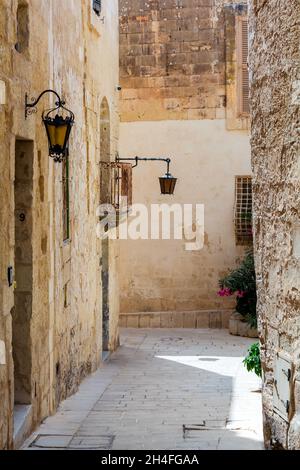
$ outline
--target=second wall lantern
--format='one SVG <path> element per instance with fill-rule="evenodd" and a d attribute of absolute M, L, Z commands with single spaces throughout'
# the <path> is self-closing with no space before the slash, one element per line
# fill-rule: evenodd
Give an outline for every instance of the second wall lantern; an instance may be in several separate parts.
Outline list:
<path fill-rule="evenodd" d="M 177 178 L 173 177 L 170 173 L 169 169 L 171 161 L 171 159 L 169 158 L 155 158 L 139 157 L 135 156 L 137 157 L 126 158 L 122 158 L 118 157 L 116 159 L 117 162 L 122 161 L 135 161 L 135 165 L 133 165 L 133 168 L 137 166 L 139 161 L 162 161 L 167 163 L 167 171 L 165 175 L 159 178 L 160 187 L 161 191 L 161 194 L 166 195 L 172 195 L 174 194 L 175 186 L 176 186 Z"/>

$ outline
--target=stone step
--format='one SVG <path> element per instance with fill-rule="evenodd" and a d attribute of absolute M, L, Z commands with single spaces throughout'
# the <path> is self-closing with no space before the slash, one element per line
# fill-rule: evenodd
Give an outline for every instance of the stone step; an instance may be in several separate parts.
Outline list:
<path fill-rule="evenodd" d="M 228 328 L 229 324 L 229 319 L 232 313 L 232 310 L 200 310 L 196 311 L 176 311 L 154 312 L 146 312 L 124 313 L 120 313 L 120 327 L 131 328 L 189 328 L 193 329 L 204 328 L 213 328 L 217 329 Z"/>

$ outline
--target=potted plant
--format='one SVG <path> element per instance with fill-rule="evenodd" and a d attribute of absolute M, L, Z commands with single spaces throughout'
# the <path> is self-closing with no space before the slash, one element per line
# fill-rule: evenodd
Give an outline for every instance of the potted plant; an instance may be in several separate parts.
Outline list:
<path fill-rule="evenodd" d="M 218 295 L 222 297 L 226 297 L 236 295 L 236 307 L 235 305 L 236 314 L 230 319 L 230 332 L 236 335 L 257 337 L 257 320 L 256 309 L 257 301 L 255 268 L 253 251 L 248 251 L 238 268 L 232 271 L 219 282 L 220 288 Z M 245 324 L 239 326 L 239 323 Z"/>

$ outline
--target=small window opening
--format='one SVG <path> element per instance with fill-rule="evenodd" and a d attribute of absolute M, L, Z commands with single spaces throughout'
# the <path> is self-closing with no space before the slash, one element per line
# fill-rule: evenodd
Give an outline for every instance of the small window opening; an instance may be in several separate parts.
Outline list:
<path fill-rule="evenodd" d="M 20 53 L 26 51 L 29 45 L 29 20 L 28 5 L 20 1 L 18 5 L 17 12 L 17 42 L 14 48 Z"/>
<path fill-rule="evenodd" d="M 102 5 L 100 4 L 102 3 L 101 0 L 93 0 L 93 9 L 97 16 L 100 16 L 101 12 Z"/>

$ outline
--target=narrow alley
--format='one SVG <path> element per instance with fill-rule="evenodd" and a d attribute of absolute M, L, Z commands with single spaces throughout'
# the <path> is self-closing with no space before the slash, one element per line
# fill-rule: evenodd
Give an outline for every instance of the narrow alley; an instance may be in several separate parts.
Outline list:
<path fill-rule="evenodd" d="M 253 373 L 249 374 L 242 364 L 242 359 L 253 340 L 229 335 L 226 330 L 156 329 L 127 329 L 122 331 L 121 346 L 100 369 L 83 382 L 78 393 L 62 402 L 56 414 L 46 419 L 24 444 L 23 449 L 33 450 L 38 449 L 150 449 L 164 450 L 175 449 L 219 449 L 263 449 L 260 381 Z"/>
<path fill-rule="evenodd" d="M 190 450 L 300 450 L 300 48 L 300 0 L 0 0 L 0 454 L 0 467 L 14 450 L 92 450 L 101 452 L 66 452 L 68 462 L 79 454 L 90 470 L 89 458 L 101 463 L 101 455 L 157 454 L 188 455 Z M 25 458 L 40 466 L 49 463 L 46 452 L 25 452 Z"/>

